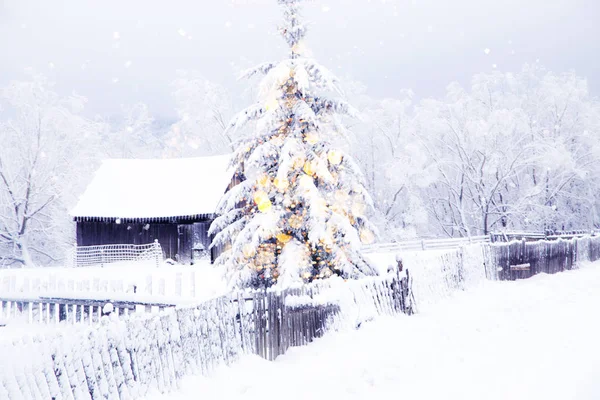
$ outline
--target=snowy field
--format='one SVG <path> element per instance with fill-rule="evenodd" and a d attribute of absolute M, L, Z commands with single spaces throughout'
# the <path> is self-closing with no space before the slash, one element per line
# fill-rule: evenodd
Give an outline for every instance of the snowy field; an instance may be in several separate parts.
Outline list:
<path fill-rule="evenodd" d="M 220 368 L 210 377 L 190 377 L 184 380 L 180 393 L 147 398 L 152 400 L 215 399 L 387 399 L 391 398 L 424 399 L 600 399 L 600 322 L 597 316 L 600 303 L 600 262 L 577 270 L 553 275 L 539 275 L 528 280 L 513 282 L 484 282 L 412 317 L 383 318 L 364 326 L 361 330 L 332 333 L 306 347 L 292 349 L 273 363 L 249 355 L 231 367 Z"/>

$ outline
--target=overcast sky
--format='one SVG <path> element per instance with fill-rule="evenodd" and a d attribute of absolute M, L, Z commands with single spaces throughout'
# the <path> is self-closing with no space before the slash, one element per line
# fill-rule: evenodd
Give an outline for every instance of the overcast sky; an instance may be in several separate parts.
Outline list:
<path fill-rule="evenodd" d="M 109 117 L 119 113 L 121 104 L 146 102 L 156 118 L 170 118 L 174 113 L 170 84 L 179 69 L 199 71 L 208 79 L 221 83 L 236 93 L 240 87 L 235 81 L 234 73 L 237 67 L 281 58 L 286 55 L 284 41 L 274 32 L 280 11 L 273 0 L 0 0 L 0 86 L 14 79 L 25 79 L 28 70 L 45 74 L 57 83 L 57 90 L 65 95 L 74 91 L 89 98 L 88 112 Z M 474 73 L 493 70 L 518 71 L 524 62 L 539 62 L 554 72 L 573 70 L 587 78 L 593 95 L 600 93 L 600 0 L 309 0 L 304 13 L 313 23 L 307 41 L 316 58 L 340 75 L 349 76 L 364 83 L 373 97 L 392 97 L 402 89 L 412 89 L 418 97 L 442 96 L 448 83 L 456 80 L 466 86 Z"/>

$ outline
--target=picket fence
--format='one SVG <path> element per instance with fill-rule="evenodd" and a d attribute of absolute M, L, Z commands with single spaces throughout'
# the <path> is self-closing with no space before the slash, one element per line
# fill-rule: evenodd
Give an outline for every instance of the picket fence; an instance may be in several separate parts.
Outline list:
<path fill-rule="evenodd" d="M 31 298 L 17 297 L 13 298 L 2 296 L 0 300 L 0 320 L 16 320 L 21 322 L 47 324 L 72 323 L 86 323 L 91 325 L 100 321 L 102 316 L 106 314 L 105 306 L 110 306 L 110 313 L 120 316 L 126 316 L 135 312 L 154 312 L 177 306 L 177 302 L 167 303 L 159 303 L 155 301 L 122 301 L 98 298 L 89 299 L 36 297 Z"/>
<path fill-rule="evenodd" d="M 220 297 L 193 307 L 172 308 L 155 314 L 132 314 L 124 318 L 113 315 L 101 319 L 100 324 L 90 328 L 82 324 L 68 325 L 57 334 L 23 336 L 11 343 L 0 342 L 0 398 L 21 400 L 40 399 L 137 399 L 153 391 L 164 393 L 177 388 L 179 380 L 185 375 L 210 373 L 217 366 L 233 362 L 242 354 L 256 354 L 271 360 L 283 353 L 290 347 L 304 345 L 321 336 L 325 331 L 349 325 L 356 327 L 378 315 L 410 312 L 408 277 L 391 274 L 385 277 L 345 282 L 340 279 L 281 291 L 253 292 Z"/>
<path fill-rule="evenodd" d="M 173 305 L 185 303 L 196 303 L 225 294 L 227 289 L 220 279 L 214 279 L 220 273 L 210 265 L 184 266 L 166 265 L 160 268 L 125 264 L 120 264 L 116 267 L 106 268 L 91 267 L 87 268 L 40 268 L 0 270 L 0 301 L 24 302 L 38 304 L 60 304 L 56 299 L 81 300 L 76 304 L 80 306 L 87 305 L 84 300 L 105 300 L 105 302 L 122 303 L 124 309 L 129 302 L 145 305 Z M 3 307 L 0 307 L 0 319 L 3 313 Z"/>

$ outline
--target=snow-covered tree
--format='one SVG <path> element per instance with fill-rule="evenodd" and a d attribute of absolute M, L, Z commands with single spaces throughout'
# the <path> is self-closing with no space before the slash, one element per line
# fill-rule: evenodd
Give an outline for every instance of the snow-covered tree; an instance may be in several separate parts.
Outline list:
<path fill-rule="evenodd" d="M 3 110 L 3 117 L 0 123 L 0 265 L 30 265 L 40 262 L 47 263 L 60 259 L 64 254 L 65 246 L 73 243 L 73 225 L 68 216 L 68 209 L 73 206 L 77 195 L 95 167 L 101 125 L 80 115 L 86 100 L 79 96 L 61 97 L 52 90 L 52 84 L 41 76 L 34 76 L 30 81 L 13 82 L 0 91 L 0 99 Z"/>
<path fill-rule="evenodd" d="M 415 135 L 412 99 L 414 94 L 410 91 L 400 91 L 398 98 L 388 98 L 381 100 L 372 99 L 364 94 L 357 93 L 355 88 L 351 104 L 356 105 L 361 114 L 361 119 L 352 125 L 351 145 L 350 149 L 366 177 L 366 187 L 373 197 L 375 211 L 371 219 L 378 227 L 381 234 L 381 240 L 390 241 L 404 239 L 430 233 L 427 212 L 421 196 L 421 190 L 437 178 L 437 172 Z"/>
<path fill-rule="evenodd" d="M 197 73 L 185 71 L 178 71 L 178 76 L 172 84 L 173 90 L 173 97 L 177 106 L 178 121 L 172 125 L 164 140 L 165 154 L 169 156 L 196 156 L 222 154 L 233 150 L 233 143 L 232 132 L 226 129 L 233 114 L 233 108 L 230 96 L 226 89 L 217 83 L 209 81 Z"/>
<path fill-rule="evenodd" d="M 299 281 L 307 282 L 336 275 L 351 279 L 376 273 L 361 254 L 361 244 L 373 242 L 375 232 L 366 215 L 373 204 L 365 188 L 360 170 L 350 156 L 333 145 L 345 132 L 338 115 L 352 114 L 353 110 L 346 102 L 329 98 L 334 94 L 340 94 L 336 79 L 330 72 L 308 56 L 304 43 L 307 27 L 300 19 L 299 0 L 278 0 L 284 11 L 284 22 L 279 29 L 290 48 L 289 58 L 277 63 L 266 63 L 248 71 L 243 75 L 249 77 L 259 73 L 266 74 L 261 84 L 257 103 L 234 117 L 230 129 L 237 129 L 254 120 L 253 132 L 241 139 L 232 163 L 242 182 L 225 194 L 218 211 L 222 215 L 211 225 L 211 231 L 216 234 L 212 245 L 224 245 L 229 248 L 216 261 L 226 267 L 228 278 L 233 286 L 266 287 L 274 284 L 285 285 Z"/>
<path fill-rule="evenodd" d="M 158 156 L 164 148 L 164 144 L 157 135 L 156 129 L 153 126 L 154 120 L 151 116 L 147 105 L 143 103 L 137 103 L 131 106 L 122 105 L 122 116 L 118 120 L 114 120 L 109 124 L 105 124 L 106 136 L 103 142 L 104 151 L 106 157 L 115 158 L 149 158 Z"/>
<path fill-rule="evenodd" d="M 596 198 L 600 157 L 598 142 L 598 103 L 589 97 L 586 81 L 572 73 L 557 75 L 549 72 L 538 66 L 527 65 L 517 74 L 496 72 L 476 75 L 468 91 L 456 84 L 449 85 L 445 100 L 422 100 L 415 117 L 415 136 L 426 150 L 431 164 L 437 169 L 438 177 L 422 194 L 424 203 L 428 206 L 432 220 L 437 221 L 442 232 L 451 236 L 486 234 L 494 230 L 525 229 L 537 231 L 560 229 L 590 229 L 599 223 Z"/>

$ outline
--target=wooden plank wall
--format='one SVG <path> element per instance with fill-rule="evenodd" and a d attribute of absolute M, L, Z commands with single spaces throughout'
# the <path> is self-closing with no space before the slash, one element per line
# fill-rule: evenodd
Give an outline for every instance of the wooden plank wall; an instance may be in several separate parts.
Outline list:
<path fill-rule="evenodd" d="M 105 222 L 78 222 L 76 230 L 78 246 L 87 246 L 117 244 L 134 244 L 138 245 L 152 243 L 157 239 L 162 247 L 166 258 L 174 259 L 178 251 L 178 224 L 173 224 L 157 223 L 149 224 L 127 223 L 118 224 Z M 148 229 L 144 228 L 148 225 Z"/>
<path fill-rule="evenodd" d="M 177 224 L 163 223 L 132 223 L 124 222 L 120 224 L 109 222 L 94 221 L 92 222 L 77 222 L 76 235 L 78 246 L 89 246 L 115 244 L 148 244 L 158 240 L 163 250 L 165 257 L 172 259 L 184 264 L 190 263 L 192 258 L 192 248 L 198 242 L 203 244 L 207 250 L 211 243 L 212 239 L 207 232 L 212 221 L 203 221 Z M 220 250 L 215 250 L 211 253 L 213 260 L 220 254 Z"/>

